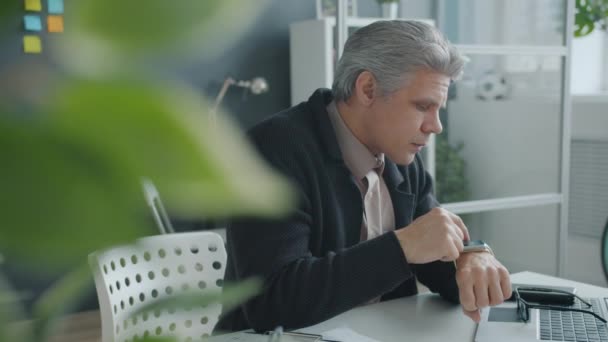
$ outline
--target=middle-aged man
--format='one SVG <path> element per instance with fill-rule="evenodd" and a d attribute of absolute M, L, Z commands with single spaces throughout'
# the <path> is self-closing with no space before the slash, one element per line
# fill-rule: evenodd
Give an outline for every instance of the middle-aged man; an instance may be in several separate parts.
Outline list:
<path fill-rule="evenodd" d="M 489 252 L 463 253 L 463 240 L 469 240 L 468 230 L 458 216 L 440 208 L 433 194 L 432 180 L 424 169 L 419 153 L 431 136 L 442 132 L 438 109 L 446 103 L 449 84 L 462 74 L 464 59 L 438 30 L 429 25 L 414 21 L 380 21 L 360 29 L 349 38 L 337 67 L 332 91 L 320 88 L 305 102 L 279 113 L 260 123 L 250 131 L 251 139 L 266 160 L 294 183 L 299 199 L 297 209 L 289 216 L 279 220 L 241 219 L 232 223 L 227 230 L 229 262 L 226 281 L 237 281 L 253 276 L 263 277 L 264 283 L 262 293 L 220 320 L 219 329 L 236 330 L 251 328 L 260 331 L 272 329 L 279 325 L 289 329 L 312 325 L 360 305 L 417 294 L 416 279 L 446 299 L 461 304 L 465 314 L 478 322 L 481 308 L 501 303 L 512 294 L 508 270 Z"/>

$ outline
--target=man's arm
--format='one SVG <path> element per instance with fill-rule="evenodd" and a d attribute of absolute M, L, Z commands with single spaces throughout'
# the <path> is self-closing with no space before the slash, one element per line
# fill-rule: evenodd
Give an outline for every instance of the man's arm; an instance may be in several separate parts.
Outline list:
<path fill-rule="evenodd" d="M 429 263 L 417 264 L 411 264 L 417 279 L 434 293 L 438 293 L 445 299 L 455 303 L 459 303 L 459 293 L 456 281 L 456 269 L 453 262 L 437 260 Z M 432 178 L 424 168 L 422 160 L 417 154 L 414 165 L 406 170 L 410 172 L 409 178 L 416 180 L 415 189 L 417 201 L 416 204 L 416 210 L 414 214 L 414 218 L 418 218 L 429 213 L 433 208 L 437 208 L 440 205 L 434 195 Z"/>
<path fill-rule="evenodd" d="M 456 276 L 459 289 L 460 300 L 464 313 L 477 323 L 481 319 L 480 309 L 489 306 L 494 306 L 500 304 L 511 296 L 512 293 L 509 272 L 493 255 L 488 252 L 474 252 L 472 253 L 465 253 L 460 256 L 456 262 L 458 268 Z"/>
<path fill-rule="evenodd" d="M 456 280 L 456 269 L 453 262 L 448 262 L 436 261 L 431 263 L 425 264 L 413 265 L 417 279 L 424 285 L 429 288 L 431 292 L 440 294 L 441 297 L 453 303 L 458 304 L 459 302 L 459 291 Z"/>
<path fill-rule="evenodd" d="M 463 239 L 469 239 L 467 230 L 457 216 L 441 208 L 434 208 L 430 211 L 419 217 L 406 227 L 398 230 L 395 233 L 401 245 L 405 258 L 414 269 L 418 280 L 432 291 L 438 293 L 443 297 L 454 302 L 458 300 L 458 289 L 456 285 L 455 270 L 453 261 L 458 258 L 463 248 Z"/>
<path fill-rule="evenodd" d="M 281 325 L 287 328 L 299 328 L 320 322 L 368 301 L 389 291 L 413 275 L 404 259 L 398 242 L 394 234 L 386 234 L 372 240 L 335 252 L 330 252 L 320 257 L 312 256 L 308 246 L 310 233 L 310 216 L 300 210 L 288 219 L 279 221 L 251 220 L 243 220 L 230 225 L 228 229 L 229 251 L 239 280 L 252 276 L 260 276 L 264 278 L 264 286 L 261 294 L 243 306 L 248 323 L 256 330 L 263 331 Z"/>
<path fill-rule="evenodd" d="M 412 265 L 419 280 L 432 291 L 439 293 L 445 298 L 454 302 L 460 302 L 466 315 L 478 323 L 480 316 L 479 309 L 484 307 L 498 305 L 511 296 L 511 285 L 508 271 L 492 254 L 485 252 L 459 254 L 455 262 L 446 262 L 436 261 L 428 264 Z M 428 173 L 424 171 L 421 160 L 417 157 L 418 173 L 425 176 L 418 178 L 418 187 L 419 191 L 416 216 L 428 215 L 429 211 L 438 206 L 438 202 L 433 195 L 432 181 Z M 465 227 L 463 221 L 452 213 L 455 224 Z"/>

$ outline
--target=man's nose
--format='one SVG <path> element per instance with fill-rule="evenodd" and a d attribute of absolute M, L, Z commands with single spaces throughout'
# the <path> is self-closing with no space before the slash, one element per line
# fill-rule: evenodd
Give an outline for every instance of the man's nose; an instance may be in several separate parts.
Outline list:
<path fill-rule="evenodd" d="M 422 129 L 423 133 L 427 133 L 428 134 L 432 133 L 439 134 L 443 131 L 443 129 L 439 115 L 439 111 L 437 110 L 427 116 L 424 123 L 423 124 Z"/>

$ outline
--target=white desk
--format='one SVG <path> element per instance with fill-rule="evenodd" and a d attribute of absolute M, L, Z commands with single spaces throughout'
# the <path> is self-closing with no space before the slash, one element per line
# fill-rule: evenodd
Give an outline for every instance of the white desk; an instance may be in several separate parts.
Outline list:
<path fill-rule="evenodd" d="M 417 296 L 398 299 L 356 308 L 317 325 L 302 329 L 300 331 L 319 334 L 337 328 L 346 327 L 362 335 L 384 342 L 399 341 L 473 341 L 477 325 L 462 313 L 460 306 L 447 303 L 438 296 L 429 294 L 422 294 Z M 608 297 L 608 289 L 531 272 L 521 272 L 511 275 L 512 282 L 543 285 L 558 285 L 573 286 L 577 288 L 577 294 L 586 297 Z"/>

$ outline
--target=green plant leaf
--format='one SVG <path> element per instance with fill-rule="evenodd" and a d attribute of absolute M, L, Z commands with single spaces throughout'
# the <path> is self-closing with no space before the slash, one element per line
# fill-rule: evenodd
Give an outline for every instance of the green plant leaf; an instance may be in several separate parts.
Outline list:
<path fill-rule="evenodd" d="M 466 165 L 465 161 L 460 155 L 465 144 L 461 143 L 456 146 L 452 146 L 445 135 L 436 135 L 436 161 L 438 166 L 436 172 L 435 192 L 440 203 L 446 203 L 464 201 L 469 199 L 468 183 L 466 177 Z"/>
<path fill-rule="evenodd" d="M 147 337 L 143 337 L 139 339 L 138 340 L 138 341 L 143 342 L 177 342 L 178 340 L 177 338 L 169 337 L 159 337 L 155 336 L 153 337 L 149 336 Z"/>
<path fill-rule="evenodd" d="M 81 72 L 91 72 L 95 70 L 107 70 L 118 69 L 129 72 L 143 64 L 141 59 L 149 58 L 151 54 L 156 58 L 169 55 L 182 59 L 193 58 L 197 60 L 214 57 L 234 43 L 241 33 L 246 31 L 270 1 L 268 0 L 245 1 L 237 0 L 182 0 L 178 2 L 162 0 L 130 1 L 115 0 L 78 0 L 70 3 L 70 7 L 66 11 L 66 22 L 70 22 L 70 29 L 66 31 L 62 40 L 57 42 L 59 49 L 54 49 L 55 54 L 59 54 L 58 62 L 73 70 Z"/>
<path fill-rule="evenodd" d="M 593 32 L 597 26 L 598 28 L 605 30 L 608 22 L 608 0 L 598 0 L 594 1 L 580 0 L 576 0 L 575 5 L 576 11 L 575 15 L 574 32 L 575 37 L 583 37 Z"/>
<path fill-rule="evenodd" d="M 141 200 L 138 185 L 109 157 L 58 134 L 48 123 L 38 121 L 39 113 L 31 113 L 29 119 L 18 119 L 7 113 L 1 113 L 0 118 L 0 158 L 5 161 L 0 169 L 0 204 L 3 209 L 3 227 L 0 231 L 0 250 L 26 264 L 71 265 L 84 259 L 88 253 L 102 246 L 127 241 L 145 234 L 148 223 L 145 215 L 146 209 Z"/>
<path fill-rule="evenodd" d="M 194 91 L 185 85 L 158 86 L 140 81 L 80 81 L 69 84 L 53 96 L 54 121 L 62 135 L 69 137 L 104 155 L 110 156 L 133 177 L 132 182 L 138 184 L 140 177 L 145 176 L 153 180 L 174 212 L 190 217 L 221 217 L 237 215 L 281 215 L 290 208 L 292 201 L 290 189 L 284 179 L 264 164 L 236 127 L 228 122 L 220 115 L 216 125 L 212 125 L 208 118 L 208 107 Z"/>
<path fill-rule="evenodd" d="M 38 341 L 43 341 L 45 336 L 50 336 L 56 327 L 57 319 L 79 301 L 85 292 L 90 286 L 93 280 L 87 263 L 83 263 L 70 272 L 58 281 L 41 296 L 36 303 L 34 309 L 34 332 Z"/>
<path fill-rule="evenodd" d="M 12 17 L 19 13 L 20 10 L 24 8 L 24 4 L 23 1 L 1 1 L 0 4 L 0 25 L 4 24 L 3 23 L 4 18 L 11 17 Z"/>
<path fill-rule="evenodd" d="M 222 311 L 228 311 L 259 293 L 262 287 L 262 280 L 255 278 L 251 278 L 235 284 L 225 285 L 221 291 L 213 292 L 209 292 L 202 294 L 197 291 L 193 291 L 185 292 L 168 297 L 162 298 L 135 311 L 132 315 L 136 315 L 144 313 L 148 313 L 169 308 L 181 308 L 202 307 L 216 303 L 222 303 Z"/>
<path fill-rule="evenodd" d="M 11 18 L 18 14 L 19 10 L 23 8 L 23 1 L 0 1 L 0 27 L 4 25 L 6 18 Z M 0 30 L 0 37 L 8 32 L 4 30 Z"/>
<path fill-rule="evenodd" d="M 182 85 L 159 86 L 141 81 L 90 81 L 68 80 L 56 86 L 47 103 L 41 103 L 47 113 L 30 113 L 26 115 L 0 115 L 0 157 L 7 162 L 0 169 L 0 203 L 6 211 L 4 219 L 6 229 L 0 230 L 0 249 L 24 261 L 69 264 L 85 259 L 88 253 L 107 246 L 131 241 L 135 238 L 155 233 L 141 190 L 141 177 L 148 177 L 155 182 L 171 213 L 190 218 L 216 218 L 237 215 L 281 215 L 291 207 L 292 197 L 288 184 L 260 160 L 236 127 L 221 120 L 213 127 L 206 118 L 207 107 L 191 89 Z"/>
<path fill-rule="evenodd" d="M 24 320 L 25 316 L 23 308 L 21 305 L 19 296 L 12 288 L 4 276 L 0 272 L 0 342 L 25 341 L 34 341 L 33 335 L 30 329 L 26 325 L 17 323 L 20 320 Z"/>
<path fill-rule="evenodd" d="M 594 21 L 591 17 L 590 11 L 584 7 L 580 7 L 575 16 L 574 29 L 575 29 L 574 33 L 575 37 L 582 37 L 587 35 L 594 31 L 595 25 Z"/>

